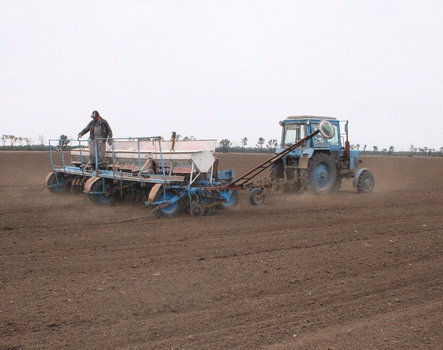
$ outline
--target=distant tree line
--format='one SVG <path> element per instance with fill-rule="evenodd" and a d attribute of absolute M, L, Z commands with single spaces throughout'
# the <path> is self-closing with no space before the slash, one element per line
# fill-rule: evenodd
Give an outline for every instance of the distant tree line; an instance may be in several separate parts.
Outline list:
<path fill-rule="evenodd" d="M 371 151 L 366 151 L 367 145 L 362 148 L 362 155 L 373 155 L 390 156 L 397 155 L 404 156 L 406 155 L 411 157 L 415 156 L 428 157 L 443 157 L 443 147 L 440 147 L 438 150 L 434 148 L 422 147 L 424 148 L 418 148 L 413 145 L 411 145 L 408 151 L 403 151 L 395 152 L 394 146 L 391 146 L 387 149 L 379 150 L 377 146 L 373 146 Z M 350 145 L 350 148 L 360 150 L 360 144 Z"/>
<path fill-rule="evenodd" d="M 9 143 L 10 148 L 17 146 L 23 147 L 24 146 L 28 148 L 32 145 L 32 139 L 30 138 L 18 136 L 2 134 L 2 143 L 4 148 Z"/>
<path fill-rule="evenodd" d="M 216 151 L 225 153 L 227 152 L 260 153 L 271 153 L 275 152 L 276 148 L 278 147 L 278 143 L 276 139 L 271 139 L 267 141 L 261 136 L 257 141 L 255 147 L 246 147 L 248 143 L 248 138 L 244 137 L 241 142 L 241 146 L 232 146 L 232 142 L 228 139 L 222 139 L 219 143 L 219 147 L 216 148 Z"/>
<path fill-rule="evenodd" d="M 362 155 L 394 156 L 406 156 L 439 157 L 443 157 L 443 146 L 438 149 L 433 148 L 431 149 L 427 147 L 417 148 L 412 145 L 410 146 L 409 151 L 401 151 L 395 152 L 395 147 L 393 146 L 379 150 L 378 146 L 373 146 L 371 150 L 365 144 L 362 148 L 360 144 L 351 144 L 349 148 L 361 151 Z M 228 139 L 222 139 L 216 149 L 217 152 L 228 153 L 226 152 L 247 153 L 274 153 L 278 145 L 277 139 L 271 139 L 266 142 L 265 138 L 260 137 L 254 147 L 246 147 L 248 143 L 248 139 L 246 137 L 241 140 L 241 146 L 232 146 L 232 142 Z"/>
<path fill-rule="evenodd" d="M 48 150 L 50 146 L 45 145 L 45 141 L 44 137 L 40 135 L 38 139 L 39 144 L 33 144 L 32 138 L 10 135 L 3 134 L 1 139 L 2 141 L 2 145 L 4 150 L 26 150 L 37 151 Z M 59 146 L 66 148 L 69 143 L 68 137 L 65 134 L 60 136 Z"/>
<path fill-rule="evenodd" d="M 416 147 L 412 144 L 408 151 L 402 151 L 396 152 L 393 146 L 379 150 L 378 146 L 373 146 L 369 150 L 367 145 L 362 146 L 359 144 L 351 144 L 349 148 L 361 151 L 361 155 L 398 156 L 404 156 L 439 157 L 443 157 L 443 146 L 438 149 L 425 147 Z M 216 152 L 226 153 L 230 152 L 237 153 L 274 153 L 279 145 L 277 139 L 269 139 L 267 142 L 263 137 L 259 137 L 254 147 L 247 147 L 249 140 L 245 136 L 241 141 L 239 146 L 233 146 L 232 142 L 228 139 L 222 139 L 216 148 Z M 33 144 L 32 138 L 2 134 L 2 149 L 7 150 L 48 150 L 48 145 L 45 145 L 45 140 L 43 136 L 38 136 L 38 144 Z M 70 150 L 69 140 L 66 135 L 60 135 L 59 142 L 55 147 L 58 149 Z M 182 136 L 173 132 L 175 140 L 195 140 L 195 136 Z"/>

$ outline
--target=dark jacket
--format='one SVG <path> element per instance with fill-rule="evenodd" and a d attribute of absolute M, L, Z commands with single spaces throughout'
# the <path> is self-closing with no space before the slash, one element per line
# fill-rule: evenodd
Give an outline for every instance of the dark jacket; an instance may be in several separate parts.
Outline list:
<path fill-rule="evenodd" d="M 93 119 L 79 134 L 79 136 L 82 136 L 88 132 L 90 132 L 90 136 L 89 137 L 91 140 L 103 138 L 103 139 L 108 138 L 112 138 L 113 134 L 109 124 L 105 119 L 101 118 L 97 123 L 101 123 L 100 124 L 101 128 L 101 135 L 94 135 L 94 125 L 95 121 Z"/>

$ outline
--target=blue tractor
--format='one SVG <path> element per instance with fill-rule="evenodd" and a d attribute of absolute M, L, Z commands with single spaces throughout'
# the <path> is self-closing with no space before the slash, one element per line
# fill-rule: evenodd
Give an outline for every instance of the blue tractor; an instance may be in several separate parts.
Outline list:
<path fill-rule="evenodd" d="M 335 118 L 329 117 L 305 116 L 291 116 L 280 122 L 282 129 L 280 148 L 276 149 L 276 154 L 286 153 L 283 157 L 279 157 L 272 165 L 270 174 L 272 186 L 275 191 L 283 190 L 296 192 L 303 191 L 315 194 L 326 194 L 340 189 L 343 179 L 353 179 L 353 184 L 357 191 L 363 193 L 372 192 L 375 184 L 375 176 L 366 168 L 357 168 L 361 162 L 358 149 L 351 149 L 348 137 L 348 121 L 341 122 Z M 327 122 L 328 128 L 334 129 L 327 135 L 319 132 L 312 136 L 323 122 Z M 290 152 L 284 151 L 290 148 Z"/>
<path fill-rule="evenodd" d="M 361 162 L 358 150 L 351 150 L 348 138 L 348 121 L 344 122 L 344 132 L 341 132 L 341 122 L 335 118 L 306 116 L 289 117 L 279 123 L 282 127 L 282 137 L 280 146 L 272 157 L 229 184 L 226 188 L 233 190 L 247 189 L 251 192 L 249 198 L 252 205 L 263 204 L 267 191 L 279 192 L 285 190 L 289 192 L 300 192 L 304 191 L 316 194 L 326 194 L 340 189 L 343 179 L 353 178 L 353 184 L 359 192 L 366 193 L 372 192 L 375 184 L 374 175 L 366 168 L 357 168 Z M 270 179 L 254 180 L 260 173 L 270 168 Z"/>

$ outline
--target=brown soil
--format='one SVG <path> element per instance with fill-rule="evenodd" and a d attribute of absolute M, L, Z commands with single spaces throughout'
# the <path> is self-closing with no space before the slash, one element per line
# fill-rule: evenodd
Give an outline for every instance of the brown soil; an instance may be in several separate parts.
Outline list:
<path fill-rule="evenodd" d="M 371 169 L 376 177 L 376 188 L 372 194 L 358 194 L 347 180 L 339 193 L 325 196 L 280 194 L 269 195 L 262 206 L 250 206 L 247 193 L 242 191 L 239 207 L 229 210 L 218 210 L 212 215 L 199 218 L 184 216 L 168 219 L 158 219 L 142 206 L 119 205 L 110 207 L 97 207 L 83 194 L 55 195 L 42 186 L 46 174 L 50 172 L 49 155 L 43 152 L 0 152 L 0 233 L 1 237 L 0 258 L 1 297 L 0 302 L 0 349 L 438 349 L 443 345 L 443 200 L 443 158 L 365 157 L 362 165 Z M 219 154 L 220 169 L 233 167 L 237 177 L 269 157 L 265 155 Z"/>

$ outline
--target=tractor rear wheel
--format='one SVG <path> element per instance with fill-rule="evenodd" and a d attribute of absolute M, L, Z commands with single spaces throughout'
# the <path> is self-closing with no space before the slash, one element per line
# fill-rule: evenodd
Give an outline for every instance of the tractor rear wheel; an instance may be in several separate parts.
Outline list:
<path fill-rule="evenodd" d="M 329 155 L 322 153 L 316 153 L 311 159 L 308 164 L 308 168 L 301 171 L 302 184 L 305 190 L 311 193 L 316 194 L 326 194 L 332 191 L 336 184 L 337 174 L 337 170 L 336 166 L 334 162 Z"/>
<path fill-rule="evenodd" d="M 363 170 L 358 179 L 357 186 L 357 191 L 361 193 L 369 193 L 373 191 L 375 184 L 375 178 L 373 174 L 368 170 Z"/>

